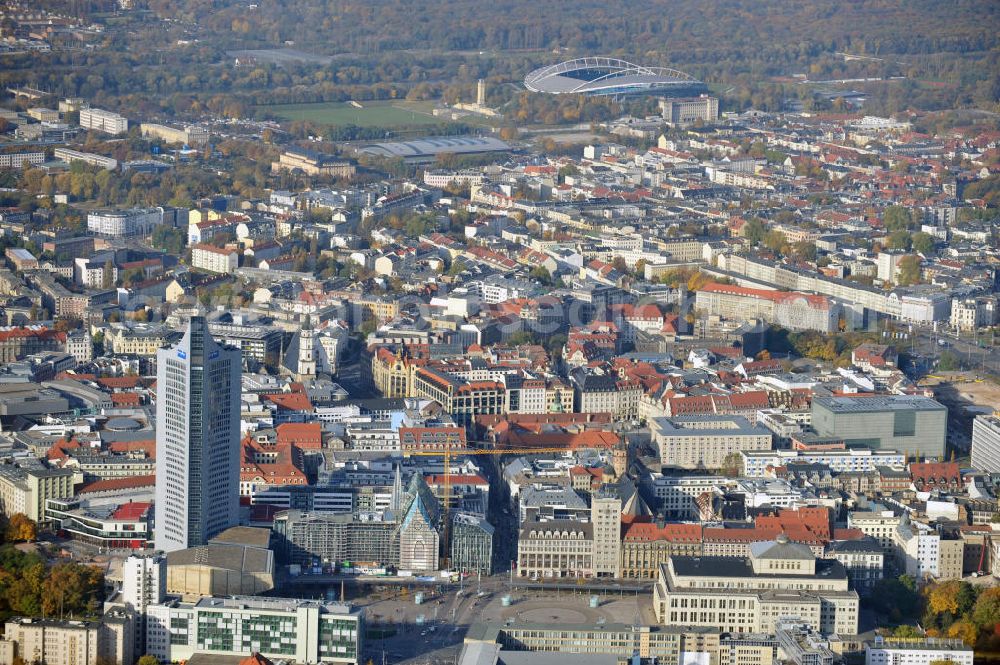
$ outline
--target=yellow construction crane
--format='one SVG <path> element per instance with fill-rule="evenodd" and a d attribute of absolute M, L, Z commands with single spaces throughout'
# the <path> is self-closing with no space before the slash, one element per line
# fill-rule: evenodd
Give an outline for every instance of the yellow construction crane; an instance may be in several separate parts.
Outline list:
<path fill-rule="evenodd" d="M 571 451 L 565 448 L 493 448 L 455 449 L 448 447 L 442 450 L 430 451 L 424 450 L 403 452 L 403 457 L 419 456 L 444 458 L 444 481 L 442 489 L 442 497 L 444 533 L 445 568 L 449 567 L 450 561 L 450 510 L 451 488 L 451 469 L 450 465 L 452 456 L 463 456 L 470 455 L 481 456 L 488 455 L 495 456 L 515 454 L 521 455 L 530 454 L 566 453 Z"/>

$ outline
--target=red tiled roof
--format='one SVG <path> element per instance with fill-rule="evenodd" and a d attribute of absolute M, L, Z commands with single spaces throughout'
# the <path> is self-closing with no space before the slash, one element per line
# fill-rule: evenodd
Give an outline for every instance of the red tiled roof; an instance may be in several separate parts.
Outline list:
<path fill-rule="evenodd" d="M 675 542 L 683 542 L 696 543 L 702 541 L 702 526 L 698 524 L 665 524 L 661 526 L 648 522 L 637 522 L 630 524 L 625 530 L 623 540 L 649 542 L 663 540 Z"/>
<path fill-rule="evenodd" d="M 488 486 L 489 482 L 477 474 L 452 474 L 450 477 L 450 482 L 452 486 L 457 485 L 467 485 Z M 424 477 L 429 486 L 439 486 L 444 484 L 446 477 L 442 474 L 435 474 Z"/>
<path fill-rule="evenodd" d="M 304 450 L 319 450 L 322 446 L 322 428 L 320 423 L 284 423 L 276 427 L 277 443 L 282 444 L 293 444 L 297 447 Z"/>
<path fill-rule="evenodd" d="M 261 396 L 262 399 L 270 401 L 278 406 L 287 410 L 313 412 L 313 407 L 306 394 L 295 392 L 293 393 L 286 393 L 266 394 Z"/>
<path fill-rule="evenodd" d="M 611 448 L 619 443 L 619 436 L 613 432 L 598 430 L 590 430 L 577 433 L 563 432 L 542 432 L 536 433 L 519 431 L 515 430 L 510 433 L 506 443 L 512 447 L 537 447 L 574 449 L 585 448 Z"/>
<path fill-rule="evenodd" d="M 120 377 L 103 377 L 95 380 L 102 388 L 111 389 L 133 389 L 139 386 L 141 378 L 132 376 L 124 376 Z"/>
<path fill-rule="evenodd" d="M 795 292 L 788 292 L 759 289 L 715 283 L 709 283 L 700 288 L 699 291 L 733 295 L 777 302 L 789 302 L 800 299 L 813 309 L 828 309 L 830 304 L 829 298 L 825 296 Z"/>
<path fill-rule="evenodd" d="M 116 392 L 111 394 L 111 398 L 113 406 L 141 406 L 141 397 L 138 393 L 122 392 Z"/>
<path fill-rule="evenodd" d="M 129 489 L 134 489 L 155 486 L 155 475 L 147 475 L 122 478 L 115 478 L 95 481 L 85 485 L 78 490 L 77 494 L 93 493 L 107 491 L 113 491 Z"/>
<path fill-rule="evenodd" d="M 121 505 L 112 513 L 112 517 L 117 520 L 128 521 L 133 521 L 144 517 L 152 505 L 152 503 L 146 502 L 131 502 Z"/>
<path fill-rule="evenodd" d="M 58 341 L 65 342 L 66 334 L 61 332 L 39 326 L 35 327 L 24 327 L 0 328 L 0 341 L 5 341 L 13 339 L 35 337 L 43 339 L 50 339 Z"/>
<path fill-rule="evenodd" d="M 116 453 L 125 453 L 137 451 L 143 451 L 149 458 L 155 458 L 156 454 L 156 441 L 152 440 L 126 441 L 119 441 L 111 442 L 108 447 L 111 452 Z"/>

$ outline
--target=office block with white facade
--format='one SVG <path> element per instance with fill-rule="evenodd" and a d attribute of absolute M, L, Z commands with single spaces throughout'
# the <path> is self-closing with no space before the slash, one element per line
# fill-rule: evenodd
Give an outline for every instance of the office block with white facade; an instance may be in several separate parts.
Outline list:
<path fill-rule="evenodd" d="M 981 415 L 976 417 L 973 424 L 971 446 L 971 463 L 974 468 L 983 472 L 994 473 L 1000 472 L 1000 418 L 995 415 Z"/>
<path fill-rule="evenodd" d="M 89 213 L 87 219 L 88 231 L 93 234 L 114 237 L 127 237 L 148 235 L 159 225 L 163 222 L 163 208 L 136 208 L 125 210 L 102 210 Z"/>
<path fill-rule="evenodd" d="M 972 647 L 964 644 L 961 639 L 927 638 L 886 639 L 878 635 L 873 643 L 865 646 L 865 665 L 930 665 L 935 662 L 949 662 L 958 665 L 972 665 L 974 652 Z"/>
<path fill-rule="evenodd" d="M 196 653 L 242 656 L 254 652 L 271 659 L 308 664 L 327 663 L 354 665 L 360 662 L 364 627 L 362 611 L 345 604 L 281 598 L 237 596 L 225 598 L 204 598 L 193 604 L 182 603 L 174 600 L 148 607 L 147 640 L 147 653 L 156 656 L 160 662 L 175 662 L 187 660 Z"/>
<path fill-rule="evenodd" d="M 146 609 L 149 605 L 161 603 L 166 598 L 167 561 L 165 556 L 158 554 L 133 554 L 126 559 L 122 568 L 122 598 L 127 609 L 134 613 L 135 629 L 135 650 L 139 653 L 145 653 Z"/>
<path fill-rule="evenodd" d="M 720 556 L 671 556 L 667 564 L 661 564 L 659 578 L 654 588 L 654 611 L 659 622 L 670 625 L 715 627 L 730 633 L 773 633 L 781 620 L 793 616 L 813 630 L 827 634 L 857 634 L 859 611 L 859 595 L 849 588 L 849 578 L 842 564 L 837 560 L 817 559 L 808 546 L 789 542 L 787 536 L 781 535 L 775 541 L 754 543 L 750 548 L 750 557 L 744 559 Z"/>
<path fill-rule="evenodd" d="M 873 450 L 863 447 L 857 447 L 840 450 L 746 450 L 741 452 L 743 475 L 747 477 L 763 477 L 768 475 L 770 469 L 791 464 L 817 464 L 828 466 L 833 473 L 870 473 L 876 471 L 878 467 L 886 467 L 900 469 L 905 466 L 905 457 L 903 453 L 895 450 Z"/>
<path fill-rule="evenodd" d="M 238 253 L 233 249 L 221 248 L 206 244 L 196 244 L 191 247 L 192 255 L 192 267 L 216 273 L 227 274 L 234 272 L 238 266 Z"/>
<path fill-rule="evenodd" d="M 80 126 L 86 129 L 100 131 L 113 135 L 125 133 L 128 129 L 128 119 L 116 113 L 104 110 L 93 108 L 84 108 L 80 110 Z"/>
<path fill-rule="evenodd" d="M 241 357 L 240 350 L 215 343 L 204 316 L 191 318 L 185 335 L 177 345 L 157 352 L 156 455 L 156 549 L 168 552 L 206 544 L 208 539 L 239 522 Z"/>
<path fill-rule="evenodd" d="M 739 416 L 700 416 L 678 416 L 671 418 L 654 418 L 651 422 L 652 437 L 659 447 L 662 464 L 687 468 L 717 469 L 722 467 L 729 455 L 748 450 L 771 450 L 773 434 L 765 426 L 752 426 L 746 418 Z"/>

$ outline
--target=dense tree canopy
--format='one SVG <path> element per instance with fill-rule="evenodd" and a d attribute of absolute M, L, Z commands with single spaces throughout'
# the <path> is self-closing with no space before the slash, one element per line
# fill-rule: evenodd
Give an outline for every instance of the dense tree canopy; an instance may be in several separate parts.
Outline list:
<path fill-rule="evenodd" d="M 850 4 L 828 0 L 791 4 L 777 0 L 656 0 L 646 3 L 617 0 L 488 3 L 482 0 L 430 1 L 293 0 L 255 3 L 250 11 L 245 0 L 145 0 L 151 11 L 118 15 L 97 49 L 62 49 L 8 58 L 0 77 L 3 84 L 28 82 L 60 96 L 83 96 L 95 104 L 141 114 L 214 114 L 242 118 L 262 104 L 361 99 L 470 99 L 477 77 L 490 79 L 489 105 L 512 104 L 512 114 L 538 117 L 542 104 L 559 107 L 541 114 L 586 121 L 592 111 L 562 100 L 526 101 L 517 85 L 529 69 L 562 57 L 599 54 L 621 55 L 650 65 L 671 65 L 720 86 L 728 108 L 780 109 L 788 98 L 799 97 L 808 108 L 838 105 L 813 94 L 808 87 L 782 83 L 783 77 L 804 72 L 812 80 L 894 76 L 893 83 L 863 84 L 869 111 L 887 113 L 912 107 L 934 109 L 975 106 L 995 110 L 1000 93 L 998 4 L 978 1 L 884 0 Z M 93 0 L 40 0 L 36 3 L 93 20 L 110 3 Z M 234 52 L 244 49 L 273 49 L 291 46 L 320 56 L 270 58 L 260 55 L 234 68 Z M 843 53 L 874 55 L 869 59 L 844 59 Z"/>

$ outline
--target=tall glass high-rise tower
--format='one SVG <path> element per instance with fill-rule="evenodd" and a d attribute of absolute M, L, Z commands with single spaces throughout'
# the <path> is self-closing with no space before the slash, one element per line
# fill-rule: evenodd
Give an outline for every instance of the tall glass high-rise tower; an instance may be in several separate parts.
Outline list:
<path fill-rule="evenodd" d="M 157 354 L 157 391 L 155 542 L 156 548 L 168 552 L 202 545 L 219 532 L 238 524 L 240 449 L 241 354 L 239 350 L 217 344 L 210 334 L 204 317 L 191 317 L 186 334 L 176 346 L 159 350 Z"/>

